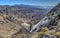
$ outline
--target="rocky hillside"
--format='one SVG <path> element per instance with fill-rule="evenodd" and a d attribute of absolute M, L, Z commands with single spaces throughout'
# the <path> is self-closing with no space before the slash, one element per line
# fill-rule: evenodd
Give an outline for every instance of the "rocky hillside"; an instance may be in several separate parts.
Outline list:
<path fill-rule="evenodd" d="M 42 26 L 41 29 L 39 31 L 34 31 L 33 33 L 30 34 L 30 33 L 28 33 L 29 31 L 26 30 L 31 30 L 32 27 L 32 25 L 34 25 L 45 16 L 44 14 L 44 12 L 47 12 L 44 9 L 41 9 L 41 8 L 30 7 L 30 6 L 23 6 L 24 5 L 20 6 L 20 5 L 17 5 L 17 6 L 8 6 L 8 5 L 5 5 L 5 6 L 0 6 L 0 38 L 47 38 L 48 37 L 48 38 L 53 38 L 54 37 L 54 38 L 60 38 L 60 24 L 59 24 L 60 23 L 60 3 L 56 6 L 52 10 L 48 12 L 48 14 L 46 15 L 50 19 L 51 16 L 53 16 L 50 23 L 48 26 Z M 56 16 L 57 13 L 58 15 Z M 53 17 L 55 17 L 54 19 Z M 30 7 L 30 8 L 29 8 Z M 58 13 L 59 13 L 59 14 Z M 55 16 L 56 16 L 56 17 Z"/>

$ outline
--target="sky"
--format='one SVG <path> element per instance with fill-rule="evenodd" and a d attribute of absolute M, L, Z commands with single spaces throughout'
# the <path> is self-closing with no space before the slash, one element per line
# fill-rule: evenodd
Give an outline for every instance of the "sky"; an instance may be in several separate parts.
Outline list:
<path fill-rule="evenodd" d="M 60 4 L 60 0 L 0 0 L 0 5 L 10 5 L 21 4 L 28 5 L 41 6 L 54 6 L 58 4 L 59 2 Z"/>

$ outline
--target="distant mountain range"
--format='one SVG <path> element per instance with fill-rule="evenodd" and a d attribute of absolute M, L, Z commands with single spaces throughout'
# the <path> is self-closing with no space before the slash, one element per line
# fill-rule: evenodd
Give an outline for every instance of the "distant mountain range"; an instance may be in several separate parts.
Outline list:
<path fill-rule="evenodd" d="M 46 13 L 46 11 L 50 10 L 50 9 L 54 7 L 52 6 L 36 6 L 26 5 L 20 4 L 22 5 L 11 5 L 13 6 L 7 5 L 0 5 L 0 7 L 1 11 L 4 7 L 5 10 L 5 8 L 10 9 L 10 7 L 12 11 L 12 9 L 17 10 L 18 10 L 22 12 L 23 11 L 25 11 L 25 13 L 32 13 L 32 12 L 35 13 L 39 13 L 37 14 L 42 13 Z M 2 9 L 1 10 L 1 8 L 2 8 Z M 26 12 L 26 11 L 27 11 L 28 12 Z"/>
<path fill-rule="evenodd" d="M 34 20 L 36 20 L 36 24 L 41 18 L 43 18 L 46 13 L 50 10 L 51 7 L 49 7 L 49 8 L 47 7 L 47 8 L 45 8 L 41 6 L 38 7 L 39 6 L 23 5 L 22 3 L 21 5 L 12 5 L 11 7 L 10 5 L 0 5 L 0 13 L 5 14 L 14 17 L 14 18 L 19 18 L 20 19 L 26 20 L 26 21 L 23 22 L 33 22 Z M 28 19 L 27 21 L 26 19 Z M 37 19 L 37 18 L 39 18 Z M 30 21 L 29 21 L 30 20 Z"/>

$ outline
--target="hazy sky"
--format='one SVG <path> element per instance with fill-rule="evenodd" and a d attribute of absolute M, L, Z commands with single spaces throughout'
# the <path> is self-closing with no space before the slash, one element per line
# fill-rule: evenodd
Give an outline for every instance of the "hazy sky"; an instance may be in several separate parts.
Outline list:
<path fill-rule="evenodd" d="M 59 3 L 60 1 L 60 0 L 0 0 L 0 5 L 8 5 L 21 4 L 29 5 L 42 6 L 53 6 Z"/>

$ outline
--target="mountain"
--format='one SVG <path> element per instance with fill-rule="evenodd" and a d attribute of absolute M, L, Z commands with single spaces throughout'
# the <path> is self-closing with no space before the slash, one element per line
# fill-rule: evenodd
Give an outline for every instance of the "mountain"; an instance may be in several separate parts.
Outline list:
<path fill-rule="evenodd" d="M 44 8 L 39 8 L 34 6 L 24 5 L 15 5 L 11 6 L 7 5 L 0 5 L 0 37 L 3 38 L 29 38 L 31 36 L 33 38 L 34 35 L 36 35 L 32 33 L 31 35 L 28 33 L 26 28 L 27 28 L 29 29 L 27 30 L 31 30 L 32 26 L 34 25 L 42 19 L 45 15 L 45 13 L 49 10 L 47 10 Z M 49 13 L 52 13 L 50 12 L 50 10 L 47 15 L 48 17 Z M 51 11 L 54 10 L 56 9 L 52 9 Z M 55 6 L 55 8 L 56 8 L 56 7 Z M 59 8 L 60 8 L 60 7 L 59 6 Z M 23 25 L 23 26 L 22 27 L 22 25 Z M 31 26 L 28 26 L 29 25 Z M 26 27 L 23 27 L 24 26 Z M 28 27 L 29 27 L 30 28 L 28 28 Z M 26 37 L 26 35 L 27 35 L 27 36 Z"/>

